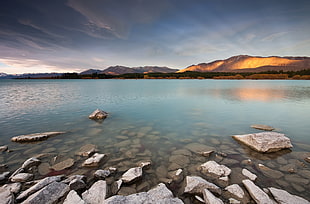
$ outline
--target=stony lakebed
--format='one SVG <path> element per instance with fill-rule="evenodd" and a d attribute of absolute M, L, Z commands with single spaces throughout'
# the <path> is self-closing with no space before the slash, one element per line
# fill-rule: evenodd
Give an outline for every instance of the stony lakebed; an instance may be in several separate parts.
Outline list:
<path fill-rule="evenodd" d="M 150 125 L 141 127 L 135 126 L 121 127 L 115 130 L 115 138 L 106 138 L 103 145 L 98 145 L 94 137 L 103 133 L 100 128 L 109 114 L 98 109 L 88 117 L 95 120 L 90 128 L 92 132 L 90 136 L 74 139 L 74 134 L 69 132 L 48 132 L 17 136 L 12 138 L 12 143 L 18 145 L 5 144 L 0 147 L 0 193 L 1 203 L 80 203 L 200 203 L 309 203 L 310 197 L 310 148 L 309 144 L 291 142 L 285 131 L 280 132 L 266 125 L 252 125 L 257 129 L 257 133 L 220 137 L 215 135 L 195 140 L 190 137 L 181 139 L 177 144 L 172 140 L 173 131 L 169 137 Z M 205 130 L 204 124 L 196 124 L 201 128 L 196 128 L 194 134 L 202 134 Z M 62 137 L 72 138 L 63 141 Z"/>

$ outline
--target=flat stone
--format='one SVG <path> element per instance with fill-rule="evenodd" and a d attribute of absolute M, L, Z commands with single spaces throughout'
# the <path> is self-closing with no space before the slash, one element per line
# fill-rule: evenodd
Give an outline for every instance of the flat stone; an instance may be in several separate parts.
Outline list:
<path fill-rule="evenodd" d="M 211 151 L 207 151 L 197 152 L 198 154 L 205 157 L 209 157 L 214 151 L 212 149 Z"/>
<path fill-rule="evenodd" d="M 245 180 L 242 181 L 242 182 L 246 188 L 250 195 L 257 204 L 272 204 L 273 202 L 266 193 L 252 182 L 251 180 L 247 179 Z"/>
<path fill-rule="evenodd" d="M 156 187 L 152 189 L 147 192 L 143 192 L 129 195 L 125 196 L 121 196 L 119 195 L 113 196 L 105 200 L 105 204 L 114 204 L 118 203 L 135 204 L 144 204 L 159 203 L 163 204 L 166 203 L 183 204 L 182 200 L 178 199 L 180 198 L 175 198 L 170 190 L 163 183 L 159 183 Z"/>
<path fill-rule="evenodd" d="M 97 151 L 97 146 L 92 144 L 87 144 L 83 146 L 82 146 L 76 154 L 82 156 L 86 156 L 88 157 L 93 154 L 97 152 L 98 150 Z"/>
<path fill-rule="evenodd" d="M 267 125 L 255 124 L 250 126 L 252 127 L 250 128 L 253 128 L 261 130 L 270 131 L 274 130 L 274 128 L 270 126 Z"/>
<path fill-rule="evenodd" d="M 42 189 L 28 197 L 22 204 L 39 204 L 37 203 L 51 204 L 55 203 L 61 198 L 69 192 L 69 186 L 63 183 L 59 182 L 53 182 L 46 186 Z"/>
<path fill-rule="evenodd" d="M 25 135 L 16 136 L 12 138 L 11 137 L 11 141 L 16 142 L 31 142 L 45 140 L 49 138 L 50 137 L 66 133 L 64 132 L 44 132 L 42 133 L 37 133 Z"/>
<path fill-rule="evenodd" d="M 121 178 L 124 183 L 128 183 L 133 182 L 138 179 L 142 177 L 142 168 L 140 167 L 134 167 L 136 168 L 131 168 L 124 173 Z"/>
<path fill-rule="evenodd" d="M 278 189 L 273 187 L 269 187 L 271 188 L 268 188 L 271 193 L 275 199 L 279 204 L 310 204 L 310 202 L 305 199 L 295 195 L 293 195 L 284 190 Z"/>
<path fill-rule="evenodd" d="M 0 152 L 3 152 L 8 150 L 8 146 L 4 145 L 5 146 L 0 146 Z"/>
<path fill-rule="evenodd" d="M 296 173 L 297 172 L 297 168 L 295 164 L 286 164 L 288 165 L 281 166 L 279 169 L 282 171 L 292 173 Z"/>
<path fill-rule="evenodd" d="M 209 173 L 215 175 L 219 177 L 222 177 L 229 176 L 231 172 L 231 169 L 230 169 L 224 165 L 221 165 L 214 161 L 209 161 L 205 163 L 201 165 L 200 164 L 200 169 L 202 173 Z"/>
<path fill-rule="evenodd" d="M 74 160 L 72 158 L 68 158 L 70 159 L 67 159 L 52 166 L 51 168 L 55 170 L 55 171 L 59 171 L 72 167 L 74 164 Z"/>
<path fill-rule="evenodd" d="M 182 169 L 178 169 L 178 170 L 171 172 L 169 172 L 169 176 L 172 180 L 176 182 L 180 182 L 182 181 L 184 177 L 184 173 Z"/>
<path fill-rule="evenodd" d="M 256 180 L 257 176 L 249 171 L 250 170 L 244 169 L 242 169 L 242 174 L 251 180 L 254 181 Z"/>
<path fill-rule="evenodd" d="M 11 178 L 11 181 L 14 182 L 25 182 L 31 180 L 33 178 L 33 174 L 25 173 L 19 173 L 17 174 Z"/>
<path fill-rule="evenodd" d="M 308 185 L 309 183 L 309 179 L 307 179 L 303 178 L 298 175 L 294 174 L 286 174 L 284 178 L 285 178 L 286 181 L 294 183 L 299 183 L 304 185 Z"/>
<path fill-rule="evenodd" d="M 214 184 L 209 182 L 202 178 L 197 176 L 186 176 L 186 185 L 184 191 L 184 193 L 197 194 L 202 194 L 204 189 L 208 189 L 213 192 L 219 194 L 221 194 L 221 190 L 218 186 Z"/>
<path fill-rule="evenodd" d="M 208 189 L 204 189 L 203 191 L 203 195 L 205 203 L 208 204 L 224 204 L 222 200 L 214 196 Z"/>
<path fill-rule="evenodd" d="M 169 162 L 171 163 L 175 163 L 181 166 L 188 165 L 186 164 L 190 163 L 190 161 L 188 157 L 189 156 L 179 155 L 173 155 L 169 157 Z"/>
<path fill-rule="evenodd" d="M 200 143 L 191 143 L 187 145 L 184 147 L 194 153 L 204 152 L 209 151 L 214 151 L 214 148 Z"/>
<path fill-rule="evenodd" d="M 225 190 L 226 190 L 238 199 L 243 199 L 245 195 L 245 194 L 242 188 L 237 184 L 233 184 L 231 185 L 226 187 Z"/>
<path fill-rule="evenodd" d="M 105 170 L 99 169 L 100 170 L 96 170 L 96 172 L 94 174 L 95 177 L 99 179 L 103 179 L 109 176 L 110 176 L 111 172 L 109 170 Z"/>
<path fill-rule="evenodd" d="M 95 153 L 95 154 L 86 160 L 84 162 L 82 165 L 82 166 L 89 167 L 94 167 L 99 165 L 99 164 L 106 155 L 104 154 Z"/>
<path fill-rule="evenodd" d="M 260 132 L 262 133 L 257 133 L 241 135 L 236 135 L 232 136 L 234 139 L 242 143 L 259 152 L 273 152 L 278 151 L 282 149 L 288 148 L 292 148 L 293 147 L 291 143 L 290 139 L 283 134 L 275 132 Z"/>
<path fill-rule="evenodd" d="M 82 200 L 82 198 L 78 195 L 76 191 L 72 190 L 68 193 L 68 194 L 63 204 L 86 204 L 84 200 Z"/>
<path fill-rule="evenodd" d="M 62 176 L 54 176 L 50 177 L 47 177 L 41 180 L 37 183 L 21 193 L 16 199 L 19 200 L 17 201 L 23 200 L 30 195 L 38 191 L 44 187 L 54 182 L 57 182 L 61 180 Z"/>
<path fill-rule="evenodd" d="M 51 167 L 49 164 L 50 163 L 41 163 L 38 167 L 38 171 L 40 175 L 47 175 L 51 170 L 50 171 Z"/>
<path fill-rule="evenodd" d="M 266 176 L 271 178 L 275 178 L 277 179 L 282 177 L 285 175 L 281 172 L 276 170 L 274 170 L 262 164 L 258 164 L 258 167 L 262 173 Z"/>
<path fill-rule="evenodd" d="M 99 204 L 104 203 L 106 197 L 107 191 L 107 185 L 106 181 L 100 180 L 99 180 L 91 186 L 91 188 L 82 193 L 82 197 L 85 202 L 89 204 Z"/>
<path fill-rule="evenodd" d="M 97 120 L 101 120 L 106 118 L 108 115 L 108 113 L 102 110 L 98 109 L 97 108 L 94 112 L 89 115 L 89 119 Z"/>

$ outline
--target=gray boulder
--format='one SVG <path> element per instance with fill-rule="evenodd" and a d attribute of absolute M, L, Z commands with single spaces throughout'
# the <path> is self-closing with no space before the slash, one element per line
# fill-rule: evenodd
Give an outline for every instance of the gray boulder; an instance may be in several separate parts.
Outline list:
<path fill-rule="evenodd" d="M 293 195 L 284 190 L 278 189 L 273 187 L 269 187 L 271 188 L 268 188 L 271 193 L 275 199 L 279 204 L 310 204 L 310 202 L 306 200 L 305 199 L 295 195 Z"/>
<path fill-rule="evenodd" d="M 89 115 L 89 119 L 97 120 L 101 120 L 104 119 L 108 116 L 108 113 L 99 109 L 96 109 L 93 113 Z"/>
<path fill-rule="evenodd" d="M 76 191 L 72 190 L 68 193 L 68 194 L 63 204 L 86 204 L 84 200 L 83 201 L 79 195 L 78 195 Z"/>
<path fill-rule="evenodd" d="M 99 179 L 103 179 L 109 176 L 110 176 L 111 172 L 109 170 L 105 170 L 99 169 L 100 170 L 96 170 L 96 172 L 94 174 L 95 177 Z"/>
<path fill-rule="evenodd" d="M 230 169 L 224 165 L 221 165 L 214 161 L 209 161 L 205 163 L 201 165 L 200 164 L 200 169 L 202 173 L 212 174 L 218 177 L 226 177 L 230 175 L 231 171 L 231 169 Z"/>
<path fill-rule="evenodd" d="M 99 164 L 106 155 L 104 154 L 95 153 L 95 154 L 86 160 L 84 162 L 82 165 L 82 166 L 87 167 L 95 167 L 99 165 Z"/>
<path fill-rule="evenodd" d="M 214 196 L 208 189 L 204 189 L 203 191 L 203 195 L 205 203 L 208 204 L 224 204 L 222 200 Z"/>
<path fill-rule="evenodd" d="M 186 185 L 184 191 L 184 193 L 197 194 L 202 194 L 204 189 L 207 189 L 215 193 L 220 194 L 221 194 L 221 190 L 218 186 L 214 184 L 209 182 L 202 178 L 197 176 L 186 176 Z"/>
<path fill-rule="evenodd" d="M 274 132 L 260 132 L 262 133 L 257 133 L 241 135 L 236 135 L 232 136 L 234 139 L 242 143 L 259 152 L 273 152 L 278 151 L 282 149 L 291 148 L 293 147 L 289 138 L 284 135 L 285 134 Z"/>
<path fill-rule="evenodd" d="M 106 181 L 100 180 L 99 180 L 91 186 L 91 188 L 82 193 L 82 197 L 85 202 L 89 204 L 99 204 L 104 203 L 106 197 L 107 191 L 107 185 Z"/>
<path fill-rule="evenodd" d="M 28 197 L 22 204 L 50 204 L 57 203 L 58 200 L 64 196 L 70 191 L 69 186 L 63 183 L 59 182 L 53 182 L 46 186 L 42 189 Z"/>
<path fill-rule="evenodd" d="M 14 204 L 14 195 L 12 191 L 8 188 L 2 187 L 0 187 L 0 195 L 1 203 L 6 204 Z"/>
<path fill-rule="evenodd" d="M 33 174 L 25 173 L 19 173 L 17 174 L 11 178 L 11 181 L 14 182 L 25 182 L 31 180 L 33 178 Z"/>
<path fill-rule="evenodd" d="M 154 204 L 152 203 L 165 204 L 169 203 L 176 204 L 183 204 L 183 201 L 178 198 L 175 198 L 170 190 L 163 183 L 159 183 L 156 187 L 152 189 L 147 192 L 143 192 L 126 196 L 122 196 L 116 195 L 118 196 L 113 196 L 105 200 L 105 203 L 108 204 L 124 203 L 129 204 Z"/>
<path fill-rule="evenodd" d="M 121 178 L 124 183 L 129 183 L 133 182 L 138 179 L 142 177 L 143 171 L 142 172 L 142 167 L 134 167 L 136 168 L 131 168 L 124 173 Z"/>
<path fill-rule="evenodd" d="M 272 204 L 273 202 L 266 193 L 252 182 L 251 180 L 247 179 L 245 180 L 242 181 L 242 182 L 246 188 L 250 195 L 255 201 L 258 204 Z"/>
<path fill-rule="evenodd" d="M 242 188 L 237 184 L 233 184 L 231 185 L 226 187 L 225 190 L 226 190 L 232 195 L 239 200 L 242 200 L 244 198 L 245 194 Z"/>
<path fill-rule="evenodd" d="M 242 169 L 242 174 L 251 180 L 254 181 L 256 180 L 257 176 L 248 170 L 246 169 Z"/>
<path fill-rule="evenodd" d="M 25 135 L 16 136 L 12 138 L 11 137 L 11 141 L 16 142 L 31 142 L 45 140 L 52 136 L 55 136 L 60 134 L 64 134 L 66 132 L 44 132 L 42 133 L 37 133 Z"/>

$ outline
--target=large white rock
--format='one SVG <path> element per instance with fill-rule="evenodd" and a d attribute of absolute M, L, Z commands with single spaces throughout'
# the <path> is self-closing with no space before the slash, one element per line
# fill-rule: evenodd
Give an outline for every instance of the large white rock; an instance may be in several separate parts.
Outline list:
<path fill-rule="evenodd" d="M 68 193 L 68 194 L 63 204 L 85 204 L 85 201 L 82 199 L 81 198 L 77 193 L 76 191 L 72 190 Z"/>
<path fill-rule="evenodd" d="M 248 170 L 246 169 L 242 169 L 242 174 L 251 180 L 254 181 L 256 180 L 257 176 Z"/>
<path fill-rule="evenodd" d="M 231 185 L 226 187 L 225 190 L 226 190 L 239 199 L 243 199 L 245 195 L 245 194 L 242 188 L 237 184 L 233 184 Z"/>
<path fill-rule="evenodd" d="M 94 112 L 89 115 L 89 119 L 97 120 L 101 120 L 106 118 L 108 115 L 108 113 L 99 109 L 96 109 Z"/>
<path fill-rule="evenodd" d="M 69 186 L 61 182 L 53 182 L 48 185 L 44 187 L 44 188 L 28 197 L 22 204 L 41 204 L 39 203 L 50 204 L 57 203 L 58 200 L 69 192 Z"/>
<path fill-rule="evenodd" d="M 231 171 L 231 169 L 230 169 L 224 165 L 221 165 L 214 161 L 209 161 L 205 163 L 201 165 L 200 164 L 200 169 L 202 172 L 203 173 L 208 173 L 213 174 L 219 177 L 225 177 L 230 175 Z"/>
<path fill-rule="evenodd" d="M 257 133 L 241 135 L 236 135 L 232 136 L 234 139 L 242 143 L 259 152 L 274 152 L 282 149 L 289 148 L 293 147 L 289 138 L 284 135 L 285 134 L 274 132 L 260 132 L 262 133 Z"/>
<path fill-rule="evenodd" d="M 202 194 L 204 189 L 209 189 L 209 190 L 218 194 L 221 194 L 221 190 L 218 186 L 214 184 L 209 182 L 202 178 L 197 176 L 186 176 L 186 185 L 184 191 L 184 193 L 197 194 Z"/>
<path fill-rule="evenodd" d="M 98 166 L 101 161 L 106 155 L 104 154 L 95 153 L 95 154 L 86 160 L 84 162 L 82 165 L 82 166 L 89 167 L 93 167 Z"/>
<path fill-rule="evenodd" d="M 142 177 L 143 171 L 142 172 L 142 167 L 134 167 L 136 168 L 131 168 L 124 173 L 121 178 L 124 183 L 129 183 L 134 181 Z"/>
<path fill-rule="evenodd" d="M 266 193 L 252 182 L 251 180 L 247 179 L 245 180 L 242 181 L 242 182 L 251 196 L 255 201 L 258 204 L 272 204 L 273 202 Z"/>
<path fill-rule="evenodd" d="M 310 202 L 306 200 L 305 199 L 295 195 L 293 195 L 284 190 L 278 189 L 273 187 L 269 187 L 271 188 L 268 188 L 271 193 L 275 199 L 279 204 L 310 204 Z"/>
<path fill-rule="evenodd" d="M 107 189 L 107 185 L 106 181 L 100 180 L 99 180 L 91 186 L 91 188 L 82 193 L 82 197 L 85 202 L 89 204 L 99 204 L 104 203 L 105 197 L 106 199 Z"/>
<path fill-rule="evenodd" d="M 224 204 L 222 200 L 214 196 L 208 189 L 204 189 L 203 191 L 203 195 L 205 203 L 208 204 Z"/>
<path fill-rule="evenodd" d="M 47 139 L 52 136 L 55 136 L 60 134 L 64 134 L 66 132 L 45 132 L 41 133 L 37 133 L 25 135 L 16 136 L 12 138 L 11 137 L 11 141 L 16 142 L 30 142 L 39 141 Z"/>
<path fill-rule="evenodd" d="M 175 198 L 170 190 L 163 183 L 159 183 L 156 187 L 152 189 L 147 192 L 143 192 L 126 196 L 118 196 L 120 195 L 113 196 L 105 200 L 104 204 L 114 204 L 118 203 L 135 204 L 150 204 L 154 203 L 163 204 L 171 203 L 176 204 L 183 204 L 183 201 L 178 198 Z"/>

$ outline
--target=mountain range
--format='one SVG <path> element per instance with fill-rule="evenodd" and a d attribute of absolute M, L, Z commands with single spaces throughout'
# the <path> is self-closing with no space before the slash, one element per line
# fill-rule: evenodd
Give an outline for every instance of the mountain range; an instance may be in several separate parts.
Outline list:
<path fill-rule="evenodd" d="M 281 70 L 286 71 L 295 71 L 307 69 L 310 69 L 310 57 L 281 57 L 275 56 L 265 57 L 255 56 L 241 55 L 237 55 L 239 56 L 234 56 L 224 60 L 218 60 L 208 63 L 201 63 L 196 65 L 192 65 L 184 69 L 177 71 L 180 72 L 192 71 L 201 72 L 252 72 L 273 71 L 277 71 Z"/>
<path fill-rule="evenodd" d="M 274 56 L 266 57 L 256 56 L 242 55 L 238 55 L 222 60 L 217 60 L 212 62 L 206 63 L 202 63 L 195 65 L 188 66 L 187 68 L 179 70 L 166 67 L 152 66 L 135 67 L 117 66 L 112 66 L 107 68 L 103 70 L 95 69 L 89 69 L 78 74 L 80 75 L 91 75 L 96 73 L 98 74 L 117 75 L 131 73 L 173 73 L 177 72 L 180 73 L 188 71 L 203 72 L 252 72 L 275 71 L 296 71 L 310 69 L 310 57 L 284 57 Z M 0 73 L 0 78 L 42 78 L 57 77 L 62 75 L 64 73 L 43 73 L 27 74 L 9 75 L 11 74 Z"/>

